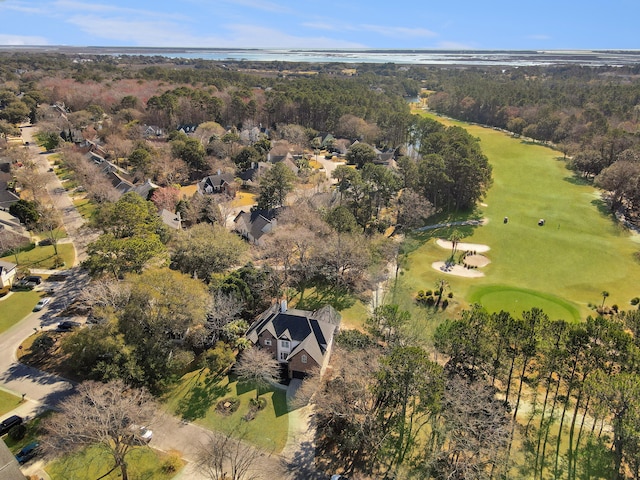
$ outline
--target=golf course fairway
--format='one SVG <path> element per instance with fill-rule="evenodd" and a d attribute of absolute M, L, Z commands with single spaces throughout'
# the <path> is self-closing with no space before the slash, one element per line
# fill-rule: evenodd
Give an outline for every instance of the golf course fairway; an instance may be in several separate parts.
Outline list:
<path fill-rule="evenodd" d="M 618 305 L 621 310 L 632 308 L 628 302 L 640 294 L 640 265 L 633 255 L 640 250 L 640 237 L 619 225 L 607 211 L 597 189 L 568 170 L 561 153 L 550 148 L 524 141 L 499 130 L 448 120 L 426 114 L 447 125 L 460 125 L 478 139 L 493 168 L 493 183 L 482 202 L 469 218 L 484 218 L 487 222 L 481 226 L 455 227 L 463 235 L 462 241 L 490 246 L 486 255 L 492 263 L 482 268 L 483 278 L 469 278 L 451 275 L 432 269 L 433 262 L 446 260 L 452 252 L 435 245 L 436 238 L 448 238 L 454 227 L 435 229 L 413 234 L 409 241 L 417 245 L 405 258 L 402 282 L 404 291 L 415 293 L 419 290 L 432 288 L 437 280 L 445 278 L 461 307 L 477 301 L 492 311 L 503 309 L 515 313 L 536 306 L 543 309 L 551 318 L 577 319 L 594 313 L 592 305 L 602 305 L 604 291 L 608 292 L 607 305 Z M 545 220 L 543 227 L 538 224 L 540 218 Z"/>

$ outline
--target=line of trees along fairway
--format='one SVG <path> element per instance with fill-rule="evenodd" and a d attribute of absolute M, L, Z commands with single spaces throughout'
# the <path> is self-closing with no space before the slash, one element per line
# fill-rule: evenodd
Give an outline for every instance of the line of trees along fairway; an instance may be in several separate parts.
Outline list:
<path fill-rule="evenodd" d="M 336 348 L 332 356 L 332 369 L 326 373 L 318 388 L 316 378 L 304 382 L 298 394 L 301 401 L 311 400 L 314 405 L 316 428 L 316 443 L 320 465 L 327 471 L 346 471 L 347 475 L 364 472 L 376 478 L 462 478 L 469 479 L 498 478 L 507 473 L 505 460 L 512 419 L 503 403 L 494 397 L 496 389 L 484 380 L 470 378 L 462 372 L 443 367 L 431 360 L 429 353 L 413 343 L 406 329 L 411 321 L 411 316 L 394 305 L 385 305 L 377 308 L 366 323 L 367 334 L 357 331 L 342 331 L 336 339 Z"/>
<path fill-rule="evenodd" d="M 409 162 L 403 164 L 403 176 L 406 180 L 407 186 L 420 193 L 438 210 L 464 210 L 472 208 L 491 185 L 491 167 L 486 156 L 482 152 L 478 140 L 470 135 L 461 127 L 445 127 L 438 122 L 425 118 L 417 118 L 413 129 L 412 142 L 418 147 L 421 158 L 414 165 Z"/>
<path fill-rule="evenodd" d="M 550 319 L 536 307 L 517 317 L 505 312 L 488 313 L 478 305 L 462 313 L 459 319 L 444 321 L 435 331 L 434 346 L 445 366 L 433 362 L 426 350 L 416 346 L 411 333 L 411 315 L 392 304 L 376 308 L 365 324 L 366 333 L 346 330 L 338 335 L 332 359 L 333 369 L 327 372 L 317 387 L 317 379 L 304 382 L 299 394 L 299 401 L 312 401 L 315 410 L 316 438 L 322 465 L 328 472 L 343 468 L 348 475 L 363 471 L 377 478 L 448 478 L 471 479 L 516 478 L 571 480 L 582 478 L 637 478 L 640 471 L 640 374 L 638 361 L 640 350 L 640 311 L 621 312 L 613 316 L 589 317 L 583 324 Z"/>
<path fill-rule="evenodd" d="M 614 316 L 588 317 L 585 323 L 577 324 L 550 320 L 541 310 L 533 309 L 516 318 L 505 312 L 489 314 L 477 305 L 465 312 L 460 319 L 447 321 L 438 327 L 434 341 L 435 347 L 448 356 L 447 368 L 463 371 L 468 378 L 481 381 L 486 380 L 499 387 L 505 403 L 509 405 L 514 421 L 520 422 L 519 433 L 513 427 L 510 433 L 508 453 L 516 435 L 524 446 L 524 459 L 511 459 L 529 478 L 576 479 L 588 474 L 589 465 L 595 465 L 598 451 L 604 456 L 604 465 L 610 478 L 626 479 L 630 471 L 635 479 L 639 472 L 638 452 L 640 447 L 640 403 L 637 394 L 640 377 L 638 368 L 640 311 L 623 312 Z M 611 444 L 612 456 L 604 453 Z M 519 413 L 525 403 L 527 413 Z M 608 426 L 612 429 L 613 438 L 609 437 Z M 524 467 L 516 464 L 524 461 Z"/>

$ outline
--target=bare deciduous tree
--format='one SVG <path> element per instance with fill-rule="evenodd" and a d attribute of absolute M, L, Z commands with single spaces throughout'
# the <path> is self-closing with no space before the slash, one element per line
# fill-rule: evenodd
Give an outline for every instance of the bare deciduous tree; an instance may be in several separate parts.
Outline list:
<path fill-rule="evenodd" d="M 5 229 L 0 229 L 0 254 L 10 253 L 14 256 L 16 264 L 18 264 L 19 255 L 20 251 L 22 245 L 28 244 L 28 240 L 26 238 Z"/>
<path fill-rule="evenodd" d="M 449 478 L 475 480 L 487 480 L 491 478 L 499 478 L 507 469 L 506 458 L 511 422 L 510 414 L 506 411 L 503 402 L 496 398 L 494 388 L 479 381 L 469 383 L 466 379 L 455 375 L 447 380 L 442 412 L 442 425 L 437 430 L 444 441 L 435 441 L 441 447 L 430 460 L 429 473 L 436 478 Z"/>
<path fill-rule="evenodd" d="M 202 446 L 198 456 L 199 460 L 198 464 L 200 471 L 211 480 L 256 480 L 262 477 L 256 470 L 257 461 L 265 454 L 254 447 L 246 444 L 243 440 L 243 434 L 235 438 L 231 432 L 225 435 L 219 434 L 211 434 L 208 443 Z"/>
<path fill-rule="evenodd" d="M 76 393 L 61 402 L 57 413 L 45 421 L 43 443 L 46 452 L 57 455 L 69 453 L 91 445 L 98 445 L 112 456 L 114 464 L 112 469 L 104 474 L 102 478 L 119 468 L 123 480 L 128 480 L 127 456 L 136 444 L 142 444 L 141 431 L 135 426 L 147 426 L 153 422 L 158 410 L 151 396 L 146 390 L 129 388 L 120 380 L 104 383 L 88 381 L 79 385 Z"/>
<path fill-rule="evenodd" d="M 85 286 L 82 290 L 79 296 L 79 301 L 91 307 L 99 306 L 116 308 L 127 303 L 131 293 L 128 285 L 109 279 L 97 279 Z"/>
<path fill-rule="evenodd" d="M 279 377 L 280 364 L 277 360 L 273 358 L 269 352 L 256 347 L 247 349 L 243 352 L 239 360 L 234 367 L 234 371 L 238 376 L 241 383 L 249 383 L 256 386 L 256 401 L 258 400 L 261 388 L 265 388 L 269 386 L 271 382 L 277 381 Z"/>
<path fill-rule="evenodd" d="M 50 242 L 54 249 L 54 254 L 57 262 L 61 261 L 58 257 L 58 242 L 65 234 L 63 222 L 59 212 L 54 208 L 50 207 L 40 208 L 40 219 L 38 223 L 38 229 L 45 235 L 47 240 Z"/>

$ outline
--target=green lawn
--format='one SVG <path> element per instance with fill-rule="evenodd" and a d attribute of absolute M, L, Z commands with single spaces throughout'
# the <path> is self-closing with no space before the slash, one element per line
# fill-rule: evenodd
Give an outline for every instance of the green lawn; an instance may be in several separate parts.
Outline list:
<path fill-rule="evenodd" d="M 45 470 L 53 480 L 94 480 L 99 477 L 108 480 L 114 480 L 121 478 L 119 468 L 105 477 L 101 477 L 113 467 L 113 460 L 110 454 L 99 446 L 94 446 L 83 450 L 73 455 L 66 456 L 47 465 Z M 163 461 L 167 456 L 162 453 L 147 447 L 138 447 L 128 454 L 127 459 L 129 479 L 169 479 L 175 476 L 176 472 L 166 473 L 162 470 Z"/>
<path fill-rule="evenodd" d="M 371 316 L 369 305 L 365 305 L 362 301 L 358 300 L 349 307 L 341 311 L 342 319 L 341 328 L 364 330 L 365 320 Z"/>
<path fill-rule="evenodd" d="M 21 398 L 5 391 L 0 389 L 0 416 L 4 416 L 8 412 L 19 406 L 21 403 Z"/>
<path fill-rule="evenodd" d="M 192 421 L 210 430 L 227 432 L 238 431 L 246 434 L 246 440 L 269 452 L 279 453 L 284 447 L 288 436 L 289 418 L 285 390 L 274 388 L 260 395 L 267 401 L 267 406 L 257 414 L 253 420 L 245 421 L 242 417 L 247 413 L 250 399 L 255 398 L 255 388 L 238 385 L 234 378 L 226 376 L 220 379 L 207 376 L 206 372 L 196 371 L 185 375 L 182 380 L 166 397 L 166 406 L 171 413 Z M 236 399 L 240 399 L 240 405 L 234 413 L 227 415 L 217 412 L 215 407 L 222 399 Z"/>
<path fill-rule="evenodd" d="M 482 205 L 475 214 L 487 218 L 489 223 L 481 227 L 460 227 L 465 236 L 463 241 L 489 245 L 492 249 L 486 254 L 492 263 L 482 269 L 486 277 L 470 279 L 443 274 L 432 269 L 431 262 L 446 259 L 450 252 L 435 245 L 435 238 L 448 236 L 452 230 L 444 229 L 419 233 L 412 239 L 413 251 L 406 256 L 406 267 L 401 284 L 406 294 L 415 294 L 416 290 L 432 288 L 437 278 L 446 278 L 458 299 L 487 301 L 489 307 L 516 310 L 523 295 L 512 295 L 515 291 L 526 290 L 528 298 L 544 299 L 543 308 L 548 308 L 555 298 L 563 299 L 553 309 L 553 314 L 571 318 L 575 308 L 583 318 L 593 312 L 588 305 L 602 302 L 601 292 L 607 290 L 610 294 L 606 304 L 617 304 L 621 309 L 628 308 L 630 299 L 640 294 L 640 264 L 632 257 L 640 248 L 640 236 L 633 237 L 625 230 L 619 227 L 603 209 L 598 191 L 573 176 L 557 151 L 538 145 L 527 144 L 507 134 L 488 128 L 457 123 L 479 138 L 493 168 L 494 183 Z M 479 289 L 490 288 L 494 294 L 478 296 Z M 536 225 L 540 218 L 546 219 L 545 227 Z M 505 289 L 503 294 L 495 295 L 500 288 Z M 508 224 L 502 223 L 505 216 L 509 217 Z"/>
<path fill-rule="evenodd" d="M 84 198 L 77 198 L 73 200 L 73 202 L 78 212 L 84 219 L 89 220 L 97 210 L 96 205 L 88 199 L 83 197 Z"/>
<path fill-rule="evenodd" d="M 41 298 L 42 292 L 32 291 L 15 291 L 0 300 L 0 333 L 7 330 L 31 312 L 38 301 Z"/>
<path fill-rule="evenodd" d="M 30 250 L 21 252 L 18 258 L 20 267 L 30 268 L 47 269 L 54 268 L 54 257 L 55 259 L 54 248 L 51 244 L 47 246 L 37 247 Z M 65 263 L 65 268 L 70 268 L 73 264 L 75 260 L 75 251 L 72 244 L 68 243 L 62 243 L 57 245 L 59 255 Z M 15 256 L 11 255 L 0 259 L 10 262 L 15 263 Z"/>

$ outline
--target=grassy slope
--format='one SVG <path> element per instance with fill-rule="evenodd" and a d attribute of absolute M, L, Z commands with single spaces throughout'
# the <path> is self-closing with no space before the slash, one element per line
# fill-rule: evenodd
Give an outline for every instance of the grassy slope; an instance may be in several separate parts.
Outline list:
<path fill-rule="evenodd" d="M 638 250 L 638 240 L 619 227 L 600 208 L 599 194 L 592 186 L 580 184 L 557 158 L 560 153 L 545 147 L 527 144 L 501 132 L 478 126 L 460 124 L 481 140 L 481 146 L 493 167 L 494 184 L 485 199 L 486 207 L 480 207 L 480 213 L 490 221 L 486 226 L 462 229 L 470 235 L 463 240 L 490 245 L 491 250 L 487 255 L 493 263 L 483 269 L 487 276 L 478 280 L 446 276 L 456 294 L 468 299 L 475 289 L 482 286 L 499 285 L 527 289 L 560 297 L 576 303 L 582 316 L 591 313 L 587 303 L 600 303 L 603 289 L 611 292 L 606 304 L 616 304 L 625 309 L 630 299 L 640 293 L 640 266 L 631 255 Z M 414 292 L 421 288 L 431 288 L 435 279 L 443 276 L 430 268 L 431 261 L 446 259 L 447 252 L 434 245 L 431 239 L 408 257 L 409 269 L 404 277 L 406 282 Z M 539 218 L 547 220 L 544 228 L 536 225 Z M 439 231 L 436 236 L 446 236 L 448 231 Z M 509 217 L 508 225 L 502 224 L 505 216 Z M 426 240 L 431 234 L 423 234 L 421 240 Z"/>

